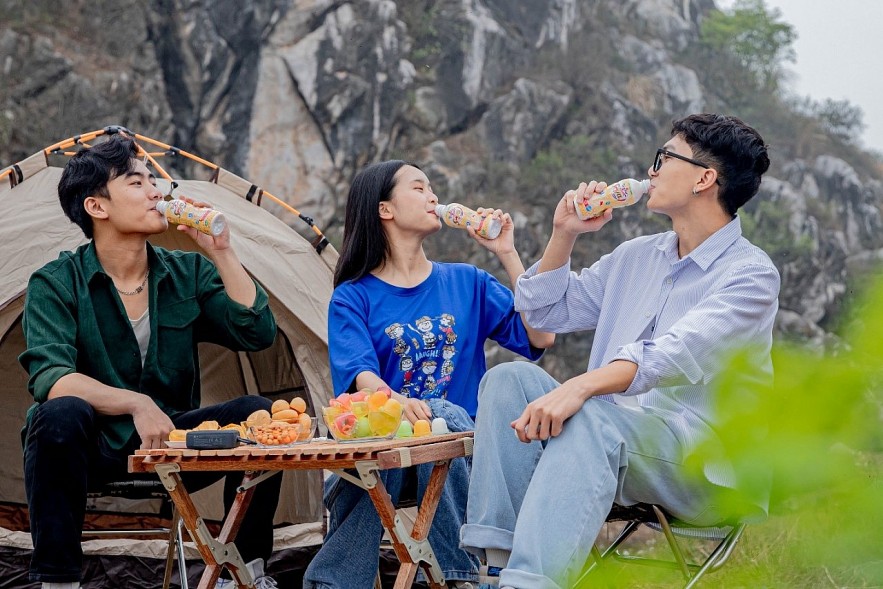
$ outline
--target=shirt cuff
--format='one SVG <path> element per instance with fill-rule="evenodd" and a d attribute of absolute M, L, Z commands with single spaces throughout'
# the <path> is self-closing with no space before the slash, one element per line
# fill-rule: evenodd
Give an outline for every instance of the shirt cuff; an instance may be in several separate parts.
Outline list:
<path fill-rule="evenodd" d="M 535 263 L 517 279 L 515 294 L 515 310 L 518 312 L 534 310 L 550 306 L 560 301 L 563 297 L 569 284 L 570 266 L 570 258 L 563 265 L 556 269 L 537 274 L 537 270 L 540 262 Z"/>
<path fill-rule="evenodd" d="M 637 371 L 630 385 L 622 394 L 627 396 L 642 394 L 656 387 L 659 380 L 659 372 L 652 367 L 652 362 L 647 362 L 644 357 L 645 341 L 641 341 L 623 346 L 618 349 L 616 354 L 610 361 L 622 360 L 629 361 L 637 365 Z"/>
<path fill-rule="evenodd" d="M 246 326 L 251 324 L 268 309 L 269 298 L 266 292 L 260 285 L 255 282 L 256 292 L 256 297 L 251 307 L 247 307 L 231 299 L 229 300 L 230 306 L 230 318 L 233 324 L 239 326 Z"/>
<path fill-rule="evenodd" d="M 47 402 L 50 391 L 57 381 L 68 374 L 76 372 L 73 367 L 65 366 L 54 366 L 41 371 L 39 375 L 34 378 L 32 391 L 35 401 L 39 403 Z"/>

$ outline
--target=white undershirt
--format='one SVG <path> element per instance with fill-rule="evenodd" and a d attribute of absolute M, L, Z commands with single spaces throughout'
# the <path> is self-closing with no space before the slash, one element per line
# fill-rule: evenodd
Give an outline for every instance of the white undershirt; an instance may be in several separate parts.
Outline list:
<path fill-rule="evenodd" d="M 149 309 L 146 309 L 143 315 L 137 319 L 129 319 L 139 347 L 141 357 L 142 367 L 143 367 L 145 361 L 151 333 L 149 317 Z"/>

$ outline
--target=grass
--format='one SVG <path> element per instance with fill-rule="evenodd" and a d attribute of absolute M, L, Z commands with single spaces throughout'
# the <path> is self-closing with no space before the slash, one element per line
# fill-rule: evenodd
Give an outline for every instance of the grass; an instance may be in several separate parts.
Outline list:
<path fill-rule="evenodd" d="M 866 588 L 883 587 L 883 557 L 879 533 L 871 533 L 864 540 L 868 548 L 876 547 L 876 559 L 862 551 L 855 553 L 858 558 L 844 558 L 839 547 L 823 541 L 819 546 L 807 547 L 806 540 L 826 535 L 835 539 L 843 526 L 856 523 L 843 521 L 840 510 L 823 505 L 813 506 L 807 505 L 790 513 L 772 516 L 765 522 L 748 526 L 727 563 L 717 572 L 706 574 L 697 586 L 721 589 L 766 588 L 786 589 L 829 588 Z M 657 589 L 682 586 L 685 582 L 678 571 L 612 561 L 604 569 L 593 572 L 582 587 Z M 671 560 L 671 554 L 661 533 L 648 531 L 635 540 L 630 540 L 622 546 L 628 553 L 648 558 Z M 699 563 L 711 548 L 708 542 L 689 539 L 679 539 L 688 559 Z"/>

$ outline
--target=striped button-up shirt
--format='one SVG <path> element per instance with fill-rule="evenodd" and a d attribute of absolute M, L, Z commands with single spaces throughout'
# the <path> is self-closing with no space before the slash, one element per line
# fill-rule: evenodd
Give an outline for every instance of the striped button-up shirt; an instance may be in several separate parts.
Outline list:
<path fill-rule="evenodd" d="M 639 366 L 633 382 L 622 394 L 635 398 L 631 403 L 666 413 L 666 421 L 678 433 L 688 450 L 715 429 L 714 401 L 710 386 L 721 370 L 727 351 L 749 345 L 757 378 L 768 382 L 772 376 L 770 351 L 780 283 L 779 272 L 766 254 L 743 237 L 738 216 L 681 259 L 678 254 L 678 237 L 673 231 L 633 239 L 622 244 L 581 273 L 571 272 L 569 262 L 558 269 L 538 274 L 536 264 L 518 279 L 515 304 L 533 328 L 559 333 L 596 330 L 587 370 L 595 369 L 614 360 L 628 360 Z M 732 479 L 726 468 L 706 468 L 706 476 L 714 483 L 730 486 Z"/>

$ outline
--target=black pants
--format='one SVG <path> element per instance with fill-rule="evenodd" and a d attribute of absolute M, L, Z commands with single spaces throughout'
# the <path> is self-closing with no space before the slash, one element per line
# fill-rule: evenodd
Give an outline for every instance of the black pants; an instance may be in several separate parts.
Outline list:
<path fill-rule="evenodd" d="M 93 408 L 81 398 L 67 396 L 49 400 L 38 407 L 24 439 L 24 474 L 34 550 L 30 567 L 30 581 L 71 582 L 80 580 L 82 560 L 81 535 L 84 518 L 87 492 L 111 481 L 138 477 L 127 472 L 127 458 L 141 443 L 137 433 L 123 449 L 113 450 L 99 433 L 99 424 Z M 268 559 L 272 552 L 273 524 L 282 477 L 274 476 L 258 485 L 235 542 L 245 562 L 258 558 Z M 171 419 L 177 428 L 189 429 L 206 420 L 215 420 L 222 424 L 242 422 L 256 409 L 270 409 L 271 400 L 255 396 L 245 396 L 224 403 L 179 414 Z M 189 492 L 203 488 L 224 477 L 224 472 L 184 473 L 183 480 Z M 230 509 L 243 473 L 235 472 L 226 476 L 224 492 L 225 512 Z"/>

